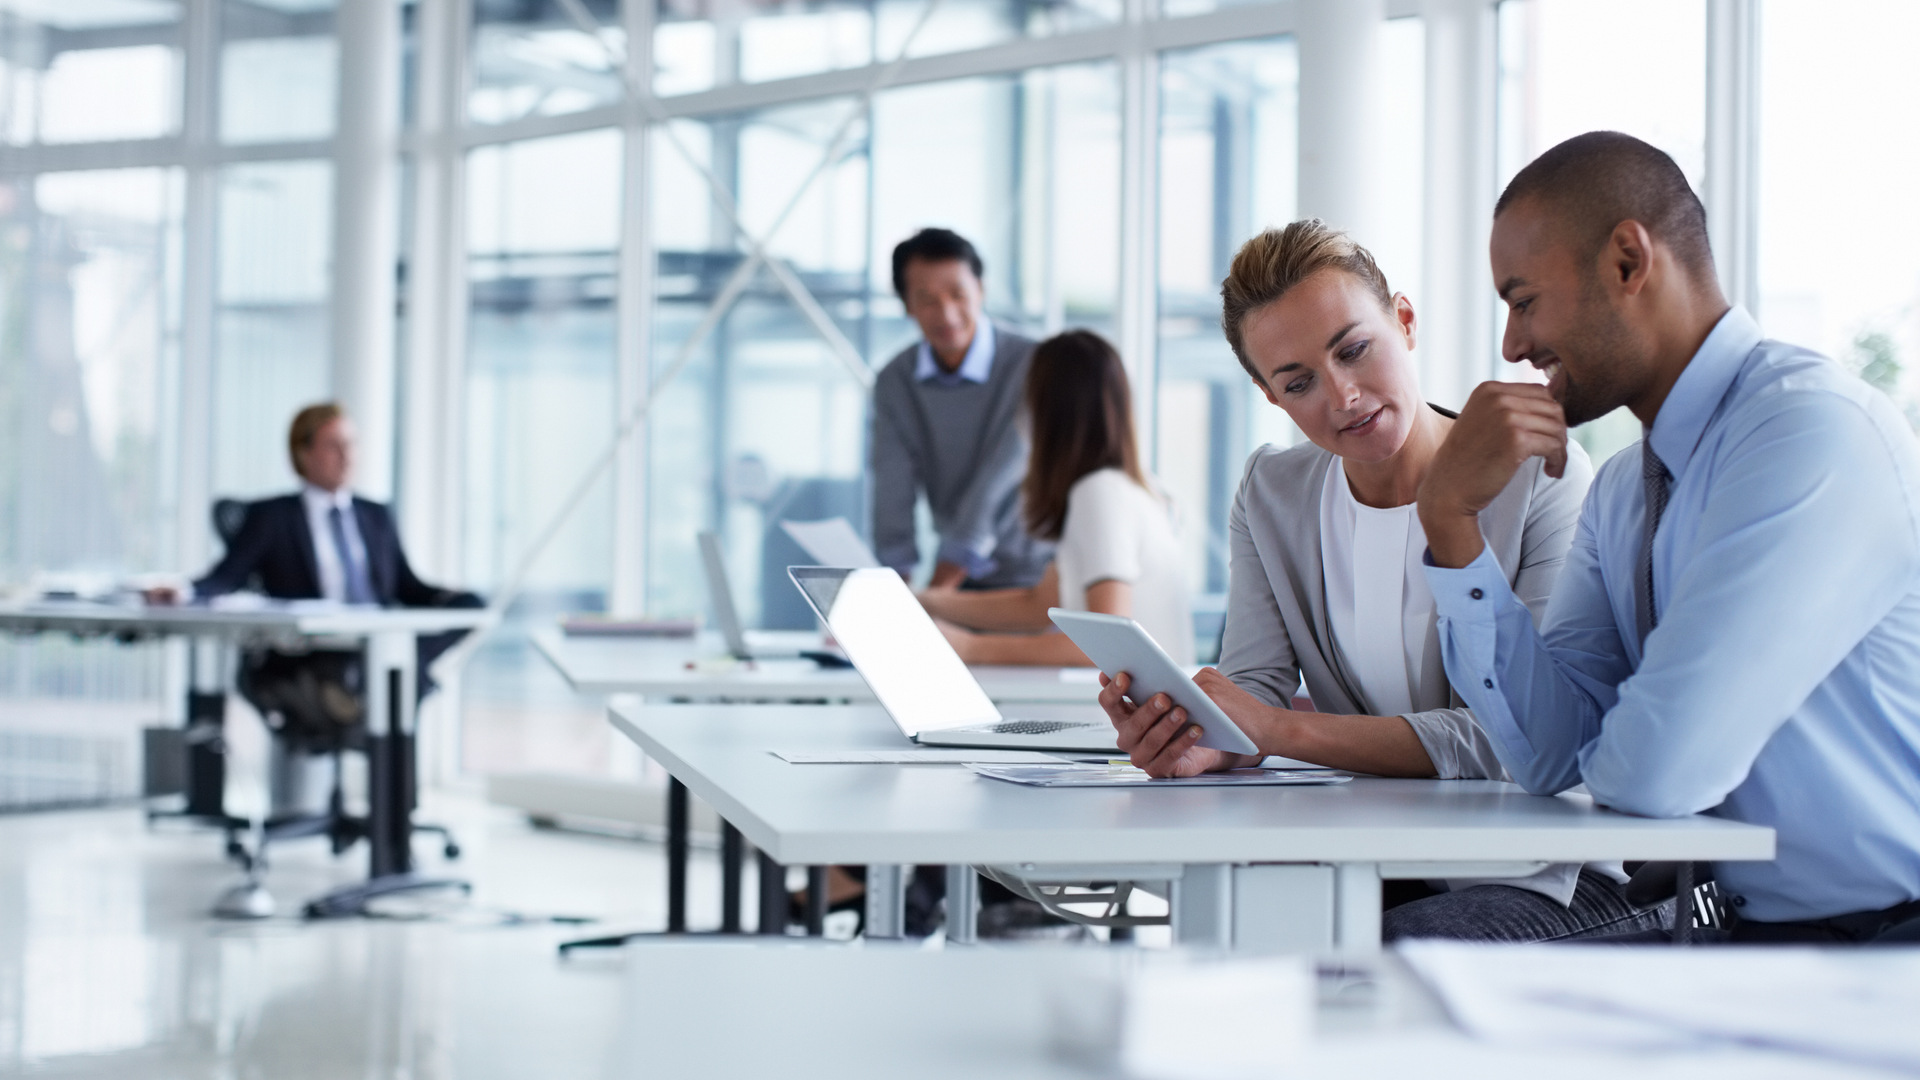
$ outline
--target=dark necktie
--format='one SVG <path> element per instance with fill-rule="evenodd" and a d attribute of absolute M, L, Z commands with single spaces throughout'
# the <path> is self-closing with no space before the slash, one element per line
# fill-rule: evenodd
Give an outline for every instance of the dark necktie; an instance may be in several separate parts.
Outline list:
<path fill-rule="evenodd" d="M 337 506 L 332 506 L 328 513 L 331 537 L 342 568 L 345 582 L 346 602 L 350 604 L 373 604 L 375 600 L 365 565 L 353 557 L 351 546 L 347 541 L 342 510 Z"/>
<path fill-rule="evenodd" d="M 1654 600 L 1652 551 L 1653 539 L 1668 502 L 1670 474 L 1647 440 L 1642 442 L 1643 472 L 1646 511 L 1644 532 L 1636 567 L 1635 588 L 1636 621 L 1639 640 L 1643 644 L 1650 631 L 1657 623 Z"/>

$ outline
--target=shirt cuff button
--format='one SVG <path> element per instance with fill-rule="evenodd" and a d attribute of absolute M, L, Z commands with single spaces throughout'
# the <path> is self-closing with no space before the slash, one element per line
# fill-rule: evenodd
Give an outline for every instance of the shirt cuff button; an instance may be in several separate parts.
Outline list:
<path fill-rule="evenodd" d="M 1491 679 L 1483 679 L 1483 686 L 1487 689 L 1492 689 L 1494 685 Z"/>
<path fill-rule="evenodd" d="M 1471 599 L 1476 600 L 1484 599 L 1484 591 L 1479 588 L 1473 588 L 1469 594 Z"/>

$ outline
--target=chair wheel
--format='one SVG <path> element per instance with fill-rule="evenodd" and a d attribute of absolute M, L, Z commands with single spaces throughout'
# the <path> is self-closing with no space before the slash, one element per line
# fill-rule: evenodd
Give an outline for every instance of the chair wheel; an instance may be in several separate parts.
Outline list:
<path fill-rule="evenodd" d="M 461 849 L 457 844 L 450 842 L 444 846 L 443 851 L 445 857 L 450 860 L 457 860 L 461 854 Z"/>

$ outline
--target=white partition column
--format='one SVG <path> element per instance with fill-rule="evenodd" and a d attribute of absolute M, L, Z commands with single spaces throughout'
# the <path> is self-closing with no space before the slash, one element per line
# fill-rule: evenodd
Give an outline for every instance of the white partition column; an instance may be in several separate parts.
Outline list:
<path fill-rule="evenodd" d="M 1299 0 L 1295 33 L 1299 57 L 1298 216 L 1317 217 L 1348 231 L 1363 244 L 1371 242 L 1380 199 L 1378 178 L 1386 163 L 1378 126 L 1380 71 L 1379 35 L 1387 15 L 1385 0 Z"/>
<path fill-rule="evenodd" d="M 398 0 L 341 0 L 337 13 L 340 66 L 337 133 L 335 142 L 334 241 L 332 276 L 334 384 L 336 394 L 354 418 L 359 434 L 356 486 L 372 498 L 390 498 L 393 489 L 395 429 L 395 333 L 400 75 L 400 17 Z"/>
<path fill-rule="evenodd" d="M 1487 246 L 1496 191 L 1496 130 L 1497 26 L 1493 0 L 1427 0 L 1422 10 L 1426 25 L 1426 122 L 1424 284 L 1426 296 L 1420 311 L 1423 381 L 1429 400 L 1454 408 L 1463 403 L 1473 387 L 1493 375 L 1499 360 L 1493 338 L 1494 310 Z"/>

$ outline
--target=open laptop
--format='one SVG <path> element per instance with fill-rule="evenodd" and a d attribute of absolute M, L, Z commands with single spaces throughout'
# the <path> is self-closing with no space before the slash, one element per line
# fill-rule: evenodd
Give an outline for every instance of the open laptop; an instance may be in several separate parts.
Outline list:
<path fill-rule="evenodd" d="M 798 653 L 790 651 L 785 653 L 757 652 L 752 649 L 738 615 L 719 537 L 712 531 L 703 531 L 698 534 L 705 578 L 715 621 L 730 655 L 739 660 L 783 658 L 796 658 Z"/>
<path fill-rule="evenodd" d="M 1006 749 L 1063 750 L 1119 754 L 1115 731 L 1103 712 L 1091 706 L 1083 719 L 1035 720 L 1003 717 L 898 574 L 889 568 L 857 569 L 790 566 L 788 574 L 828 627 L 880 703 L 906 736 L 918 744 Z"/>
<path fill-rule="evenodd" d="M 719 536 L 711 531 L 701 531 L 698 537 L 714 620 L 721 633 L 729 655 L 738 660 L 810 660 L 822 667 L 843 668 L 851 665 L 837 650 L 830 648 L 808 649 L 772 649 L 754 646 L 738 614 Z"/>

